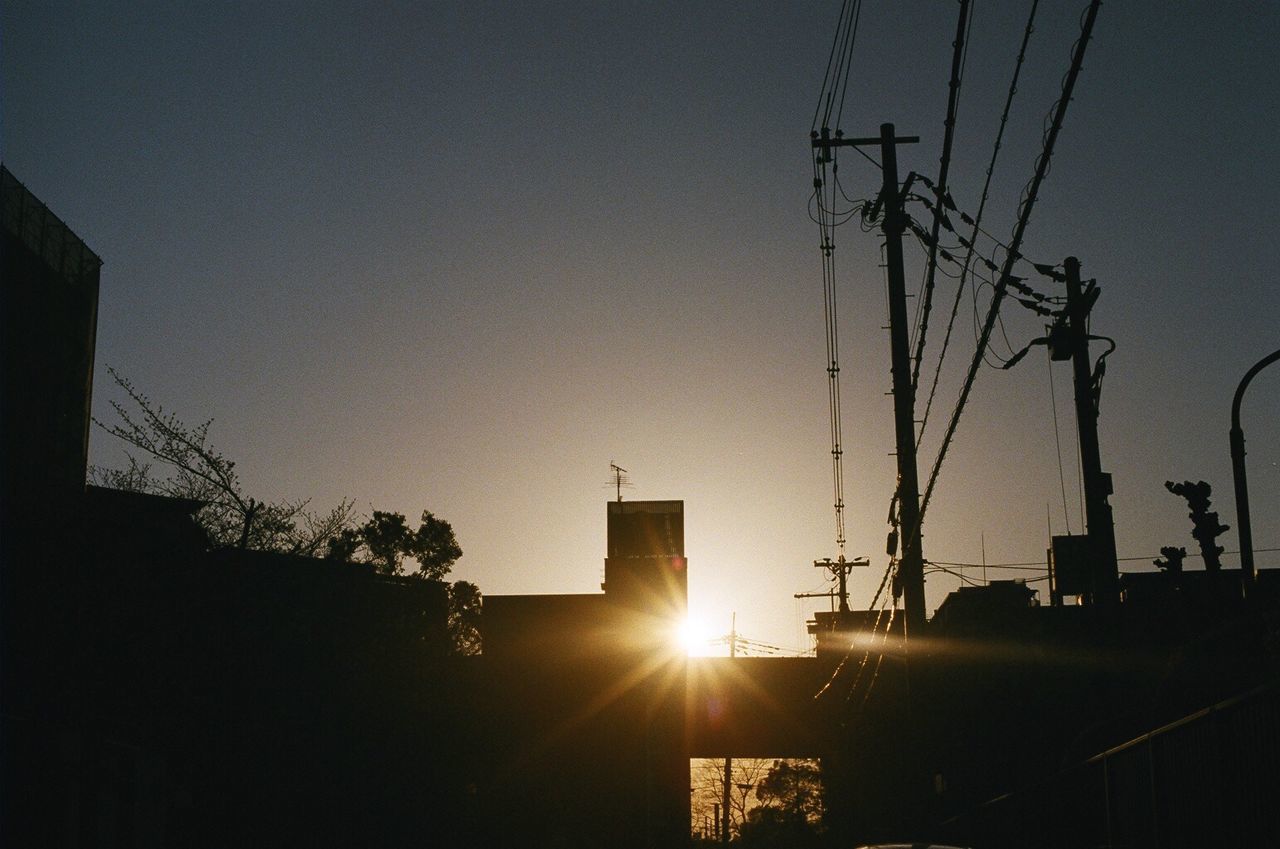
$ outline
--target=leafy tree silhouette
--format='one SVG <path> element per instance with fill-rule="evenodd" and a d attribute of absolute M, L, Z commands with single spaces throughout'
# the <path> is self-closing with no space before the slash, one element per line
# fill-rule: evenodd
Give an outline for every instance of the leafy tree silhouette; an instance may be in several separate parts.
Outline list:
<path fill-rule="evenodd" d="M 404 514 L 374 510 L 371 517 L 362 525 L 345 527 L 328 540 L 326 559 L 370 564 L 381 574 L 442 581 L 462 553 L 451 524 L 424 510 L 418 529 L 410 529 Z M 481 594 L 476 584 L 458 580 L 449 586 L 449 628 L 456 650 L 462 654 L 478 654 L 480 650 L 479 622 L 481 606 Z M 408 570 L 406 559 L 416 560 L 417 570 Z"/>

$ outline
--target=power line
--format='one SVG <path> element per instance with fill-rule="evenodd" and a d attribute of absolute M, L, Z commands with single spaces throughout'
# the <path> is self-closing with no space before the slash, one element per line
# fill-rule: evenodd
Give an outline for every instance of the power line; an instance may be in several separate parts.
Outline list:
<path fill-rule="evenodd" d="M 826 367 L 828 378 L 829 423 L 831 446 L 833 500 L 837 553 L 840 561 L 844 561 L 846 539 L 844 513 L 844 498 L 838 319 L 835 258 L 835 228 L 848 221 L 860 207 L 855 202 L 842 214 L 837 207 L 838 196 L 849 199 L 835 177 L 839 163 L 829 148 L 815 152 L 813 183 L 816 215 L 810 213 L 819 225 L 823 270 L 824 321 L 826 341 Z M 860 16 L 861 0 L 845 0 L 841 8 L 811 129 L 811 137 L 829 137 L 833 110 L 835 115 L 837 137 L 848 88 L 848 82 Z"/>
<path fill-rule="evenodd" d="M 1033 0 L 1001 117 L 976 214 L 973 218 L 973 232 L 962 268 L 959 283 L 924 411 L 921 418 L 918 440 L 922 439 L 938 384 L 941 370 L 947 352 L 959 306 L 965 287 L 965 278 L 972 262 L 977 236 L 988 198 L 993 174 L 998 157 L 1029 41 L 1034 28 L 1034 22 L 1039 0 Z"/>
<path fill-rule="evenodd" d="M 1084 14 L 1080 35 L 1076 43 L 1071 65 L 1064 80 L 1060 96 L 1052 111 L 1052 121 L 1045 135 L 1041 152 L 1037 159 L 1035 170 L 1019 205 L 1019 215 L 992 299 L 975 354 L 972 360 L 932 471 L 921 503 L 919 520 L 910 533 L 918 534 L 942 464 L 967 400 L 995 324 L 1011 273 L 1015 261 L 1042 183 L 1048 173 L 1050 160 L 1076 83 L 1101 0 L 1092 0 Z"/>
<path fill-rule="evenodd" d="M 977 563 L 931 560 L 925 562 L 932 565 L 952 567 L 967 568 L 973 567 L 978 568 L 985 567 L 989 569 L 1007 569 L 1016 570 L 1029 569 L 1033 567 L 1042 568 L 1047 567 L 1047 561 L 1032 561 L 997 563 Z M 1161 556 L 1159 553 L 1153 555 L 1118 557 L 1117 561 L 1126 562 L 1150 561 Z M 1269 548 L 1253 548 L 1254 553 L 1271 553 L 1280 552 L 1280 546 Z M 1202 554 L 1193 552 L 1186 555 L 1187 558 L 1201 558 Z M 1234 555 L 1242 553 L 1237 550 L 1221 552 L 1226 555 Z"/>
<path fill-rule="evenodd" d="M 836 113 L 836 125 L 839 126 L 842 114 L 860 14 L 861 0 L 844 0 L 839 16 L 811 130 L 816 132 L 820 128 L 830 128 L 833 109 Z"/>
<path fill-rule="evenodd" d="M 966 35 L 972 19 L 969 13 L 970 0 L 960 0 L 959 9 L 953 52 L 946 117 L 944 121 L 944 136 L 936 189 L 942 194 L 947 188 L 959 96 L 968 43 Z M 938 203 L 934 209 L 928 262 L 926 268 L 923 298 L 921 302 L 911 381 L 912 393 L 916 391 L 926 338 L 937 267 L 938 239 L 943 217 L 942 204 Z"/>
<path fill-rule="evenodd" d="M 1062 499 L 1062 503 L 1067 534 L 1071 535 L 1071 528 L 1065 488 L 1065 473 L 1062 460 L 1059 423 L 1056 405 L 1056 395 L 1053 378 L 1053 371 L 1051 353 L 1046 357 L 1049 389 L 1051 401 L 1056 449 Z"/>

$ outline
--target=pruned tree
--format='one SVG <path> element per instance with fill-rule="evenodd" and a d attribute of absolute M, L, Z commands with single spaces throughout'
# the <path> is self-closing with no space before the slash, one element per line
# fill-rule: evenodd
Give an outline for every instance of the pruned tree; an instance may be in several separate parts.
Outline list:
<path fill-rule="evenodd" d="M 192 499 L 203 503 L 196 516 L 214 548 L 238 548 L 285 552 L 305 556 L 321 556 L 329 540 L 349 526 L 354 517 L 353 503 L 345 500 L 327 512 L 309 511 L 309 500 L 265 502 L 244 494 L 234 463 L 211 445 L 208 434 L 212 418 L 193 428 L 149 398 L 112 367 L 107 372 L 129 401 L 110 401 L 119 421 L 109 424 L 94 417 L 94 424 L 166 467 L 167 475 L 157 475 L 151 463 L 141 462 L 127 449 L 128 467 L 122 470 L 91 466 L 89 482 L 108 487 Z"/>
<path fill-rule="evenodd" d="M 1165 485 L 1168 491 L 1185 499 L 1190 511 L 1188 515 L 1193 524 L 1192 536 L 1199 543 L 1206 571 L 1215 572 L 1221 569 L 1220 556 L 1224 551 L 1223 547 L 1216 545 L 1216 538 L 1231 527 L 1219 522 L 1217 512 L 1209 509 L 1211 505 L 1211 485 L 1204 481 L 1195 482 L 1189 481 L 1178 483 L 1167 481 Z"/>
<path fill-rule="evenodd" d="M 1183 571 L 1183 562 L 1188 554 L 1185 547 L 1164 546 L 1160 549 L 1163 559 L 1154 559 L 1152 563 L 1162 571 L 1177 576 Z"/>

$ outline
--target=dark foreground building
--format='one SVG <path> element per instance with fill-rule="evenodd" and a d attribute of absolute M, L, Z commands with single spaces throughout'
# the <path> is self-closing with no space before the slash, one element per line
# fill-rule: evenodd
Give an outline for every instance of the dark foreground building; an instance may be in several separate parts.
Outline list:
<path fill-rule="evenodd" d="M 951 594 L 915 639 L 872 630 L 873 617 L 854 615 L 862 629 L 825 637 L 826 650 L 849 659 L 832 684 L 844 703 L 844 731 L 824 765 L 830 798 L 828 827 L 839 840 L 865 841 L 909 838 L 983 847 L 1163 847 L 1278 844 L 1280 813 L 1272 802 L 1280 791 L 1280 616 L 1275 573 L 1261 573 L 1252 593 L 1244 595 L 1239 572 L 1121 575 L 1124 602 L 1113 606 L 1039 606 L 1024 584 L 1004 581 Z"/>
<path fill-rule="evenodd" d="M 100 260 L 51 212 L 0 166 L 0 351 L 0 846 L 71 847 L 421 846 L 424 834 L 452 846 L 467 840 L 469 735 L 459 658 L 451 656 L 446 625 L 447 601 L 443 584 L 381 577 L 366 567 L 246 551 L 213 552 L 192 517 L 198 503 L 84 486 Z"/>
<path fill-rule="evenodd" d="M 483 665 L 489 726 L 483 743 L 487 765 L 482 781 L 483 828 L 491 845 L 648 847 L 681 845 L 689 837 L 688 745 L 685 735 L 686 656 L 674 638 L 687 610 L 687 562 L 684 556 L 683 503 L 676 500 L 608 503 L 608 546 L 603 593 L 593 595 L 493 596 L 485 597 Z"/>

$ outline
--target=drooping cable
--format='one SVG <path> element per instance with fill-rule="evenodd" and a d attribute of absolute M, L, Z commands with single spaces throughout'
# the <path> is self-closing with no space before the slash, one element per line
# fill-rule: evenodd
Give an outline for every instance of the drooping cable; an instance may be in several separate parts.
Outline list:
<path fill-rule="evenodd" d="M 811 131 L 816 131 L 819 126 L 819 119 L 822 115 L 822 123 L 826 124 L 830 109 L 830 103 L 833 97 L 832 73 L 843 27 L 846 14 L 850 8 L 850 0 L 844 0 L 836 28 L 837 35 L 833 40 L 825 70 L 822 84 L 811 127 Z M 828 108 L 824 114 L 824 104 Z"/>
<path fill-rule="evenodd" d="M 834 111 L 838 128 L 847 91 L 853 52 L 860 16 L 861 0 L 844 0 L 840 12 L 811 129 L 815 133 L 821 128 L 831 128 Z"/>
<path fill-rule="evenodd" d="M 993 329 L 1008 285 L 1012 267 L 1018 258 L 1018 252 L 1041 186 L 1049 170 L 1049 165 L 1082 64 L 1084 55 L 1102 0 L 1091 0 L 1082 17 L 1081 32 L 1074 47 L 1071 65 L 1064 79 L 1060 96 L 1052 110 L 1052 120 L 1045 133 L 1033 176 L 1026 187 L 1019 205 L 1017 223 L 994 290 L 993 296 L 978 344 L 932 470 L 920 507 L 920 520 L 922 521 L 936 483 L 941 466 L 962 414 Z M 919 525 L 910 532 L 919 533 Z"/>
<path fill-rule="evenodd" d="M 844 192 L 835 179 L 838 163 L 832 148 L 815 148 L 813 152 L 815 217 L 819 226 L 822 259 L 824 316 L 833 496 L 837 554 L 842 563 L 845 559 L 844 490 L 839 351 L 839 335 L 835 255 L 835 228 L 850 218 L 859 205 L 854 203 L 842 213 L 837 205 Z M 811 130 L 811 137 L 828 135 L 833 113 L 838 127 L 848 90 L 848 80 L 860 16 L 861 0 L 846 0 L 842 5 Z"/>
<path fill-rule="evenodd" d="M 944 138 L 936 187 L 940 200 L 934 207 L 929 253 L 919 317 L 911 379 L 912 393 L 916 392 L 926 338 L 937 269 L 938 243 L 943 216 L 943 204 L 941 200 L 947 189 L 959 97 L 968 42 L 966 36 L 972 21 L 970 10 L 970 0 L 960 0 L 949 84 L 949 91 L 946 117 L 944 121 Z"/>
<path fill-rule="evenodd" d="M 841 68 L 838 107 L 836 113 L 835 128 L 840 129 L 847 92 L 854 46 L 856 42 L 857 31 L 860 18 L 861 0 L 854 0 L 846 35 L 843 53 L 843 64 Z M 826 124 L 830 125 L 829 119 Z"/>
<path fill-rule="evenodd" d="M 833 498 L 837 553 L 840 560 L 844 561 L 845 543 L 842 429 L 841 414 L 838 313 L 835 260 L 835 230 L 837 222 L 832 212 L 835 208 L 835 194 L 826 173 L 827 157 L 819 151 L 814 157 L 814 190 L 818 197 L 817 210 L 819 222 L 822 261 L 824 325 L 828 382 L 828 404 L 831 451 Z"/>
<path fill-rule="evenodd" d="M 972 232 L 960 274 L 960 278 L 938 361 L 921 421 L 917 442 L 917 448 L 922 439 L 939 381 L 942 365 L 946 355 L 960 304 L 965 288 L 965 281 L 971 267 L 983 215 L 989 195 L 993 174 L 998 158 L 1004 134 L 1030 38 L 1034 30 L 1034 24 L 1039 0 L 1032 0 L 1031 6 L 993 147 L 991 158 L 988 165 L 980 200 L 976 213 L 973 217 Z"/>
<path fill-rule="evenodd" d="M 1064 518 L 1067 534 L 1071 535 L 1071 527 L 1065 487 L 1065 472 L 1063 464 L 1060 440 L 1060 431 L 1056 403 L 1056 395 L 1053 377 L 1052 359 L 1051 353 L 1045 358 L 1048 365 L 1048 383 L 1052 409 L 1056 451 L 1057 457 Z"/>

